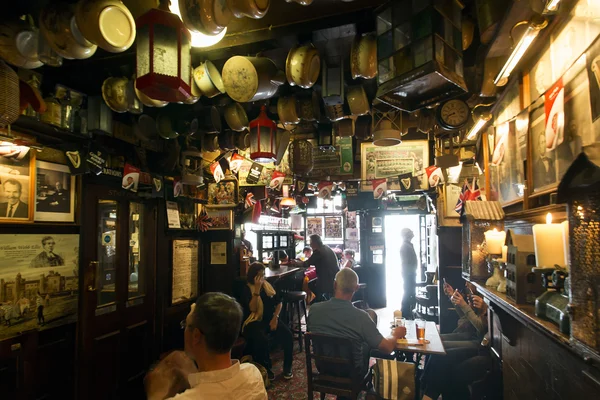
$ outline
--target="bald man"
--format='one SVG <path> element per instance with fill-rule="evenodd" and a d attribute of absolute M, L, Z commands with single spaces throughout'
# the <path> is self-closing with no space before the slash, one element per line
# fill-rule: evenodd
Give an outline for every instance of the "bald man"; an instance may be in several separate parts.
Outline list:
<path fill-rule="evenodd" d="M 307 324 L 309 332 L 351 339 L 356 345 L 354 352 L 355 366 L 363 373 L 367 373 L 370 349 L 378 349 L 388 355 L 394 351 L 397 339 L 405 337 L 406 329 L 402 327 L 395 328 L 392 332 L 392 336 L 384 338 L 371 318 L 366 312 L 353 306 L 351 302 L 353 295 L 358 289 L 358 275 L 352 269 L 344 268 L 335 275 L 334 286 L 334 297 L 328 301 L 314 304 L 310 308 Z"/>

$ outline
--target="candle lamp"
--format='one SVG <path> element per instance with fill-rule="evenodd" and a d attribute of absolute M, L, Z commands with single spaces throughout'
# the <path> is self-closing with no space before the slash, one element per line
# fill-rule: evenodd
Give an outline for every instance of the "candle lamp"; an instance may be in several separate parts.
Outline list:
<path fill-rule="evenodd" d="M 568 252 L 565 251 L 565 240 L 568 244 L 568 223 L 564 224 L 552 223 L 552 214 L 548 213 L 546 217 L 546 224 L 537 224 L 533 226 L 533 233 L 535 253 L 538 267 L 548 267 L 553 268 L 557 265 L 561 267 L 566 267 L 568 263 Z"/>
<path fill-rule="evenodd" d="M 506 256 L 507 246 L 505 246 L 506 236 L 506 231 L 499 231 L 495 228 L 484 232 L 486 247 L 488 254 L 487 258 L 488 270 L 492 275 L 486 282 L 486 286 L 495 287 L 499 292 L 506 293 L 506 279 L 504 275 L 504 268 L 502 268 L 506 261 Z"/>

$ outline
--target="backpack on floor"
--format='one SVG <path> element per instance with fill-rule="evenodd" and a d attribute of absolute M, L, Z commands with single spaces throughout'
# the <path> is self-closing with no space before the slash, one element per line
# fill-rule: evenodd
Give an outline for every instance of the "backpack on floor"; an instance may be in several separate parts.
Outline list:
<path fill-rule="evenodd" d="M 377 395 L 386 400 L 411 400 L 415 398 L 415 364 L 411 363 L 382 359 L 377 358 L 375 364 L 372 368 L 373 374 L 373 388 Z"/>

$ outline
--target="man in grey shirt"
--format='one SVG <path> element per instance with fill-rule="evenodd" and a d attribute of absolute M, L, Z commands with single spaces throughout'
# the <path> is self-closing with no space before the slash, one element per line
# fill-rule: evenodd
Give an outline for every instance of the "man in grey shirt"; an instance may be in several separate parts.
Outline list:
<path fill-rule="evenodd" d="M 355 366 L 364 376 L 367 372 L 370 349 L 376 348 L 385 353 L 389 354 L 394 351 L 397 339 L 403 338 L 406 333 L 405 327 L 397 327 L 392 332 L 392 336 L 384 338 L 371 318 L 366 312 L 354 307 L 351 302 L 353 295 L 358 288 L 358 276 L 353 270 L 345 268 L 341 270 L 335 275 L 334 288 L 335 296 L 329 301 L 313 304 L 310 309 L 307 323 L 309 332 L 350 339 L 354 344 L 353 350 Z"/>

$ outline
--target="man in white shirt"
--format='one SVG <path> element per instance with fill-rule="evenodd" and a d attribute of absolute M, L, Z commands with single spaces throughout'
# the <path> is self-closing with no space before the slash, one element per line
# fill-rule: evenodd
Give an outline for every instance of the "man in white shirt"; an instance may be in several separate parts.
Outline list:
<path fill-rule="evenodd" d="M 267 394 L 260 371 L 252 364 L 240 364 L 238 360 L 231 360 L 231 350 L 239 334 L 242 321 L 242 308 L 233 298 L 222 293 L 213 292 L 202 295 L 193 306 L 186 319 L 182 323 L 182 327 L 185 331 L 185 352 L 177 351 L 170 354 L 148 373 L 145 379 L 148 400 L 163 400 L 169 398 L 180 400 L 193 399 L 199 400 L 208 399 L 231 400 L 267 400 Z"/>

